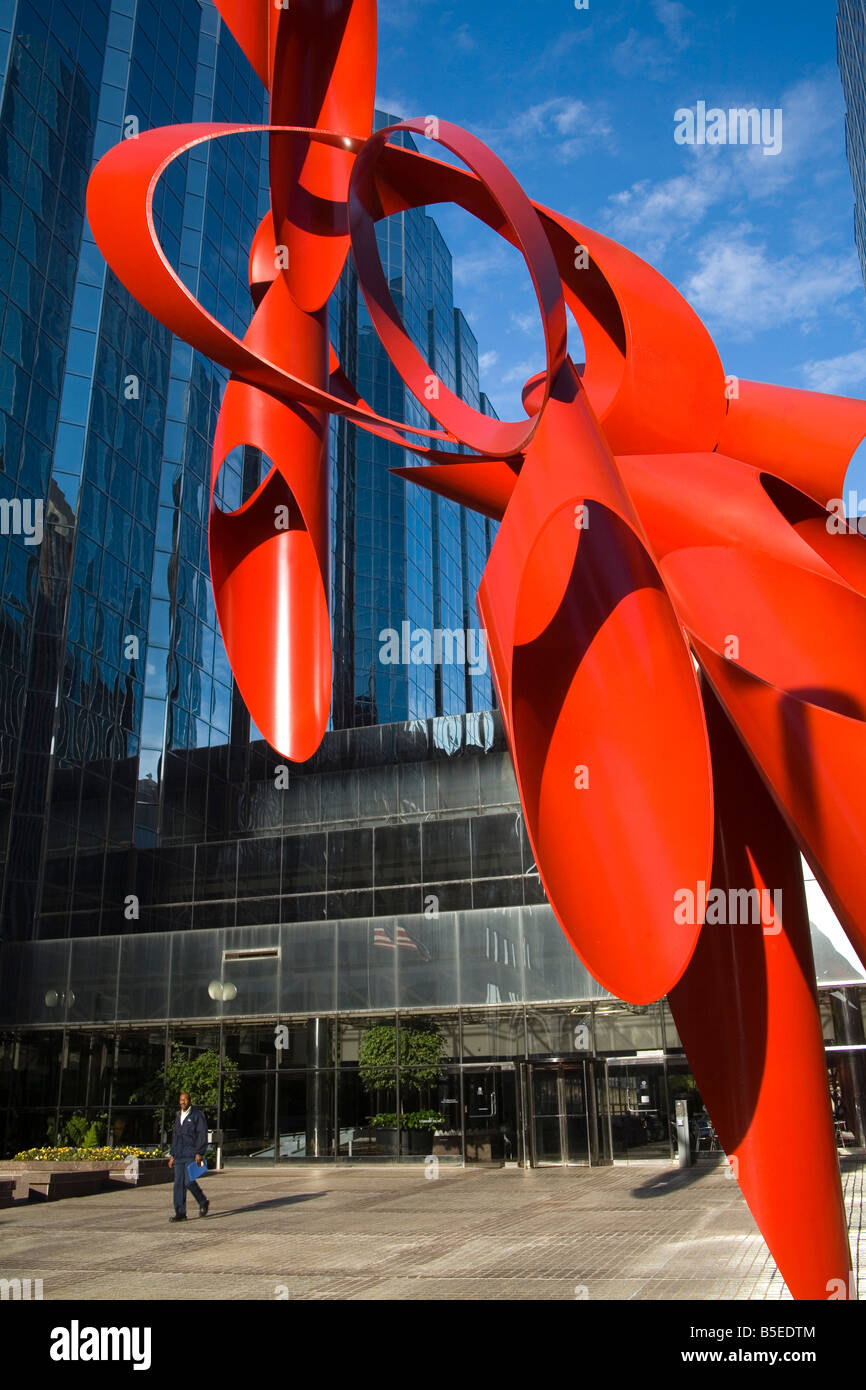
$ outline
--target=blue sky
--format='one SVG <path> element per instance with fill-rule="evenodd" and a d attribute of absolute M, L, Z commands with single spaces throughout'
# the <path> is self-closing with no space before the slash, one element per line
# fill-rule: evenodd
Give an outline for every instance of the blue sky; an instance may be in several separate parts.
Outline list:
<path fill-rule="evenodd" d="M 702 0 L 591 0 L 583 11 L 572 0 L 455 4 L 433 0 L 381 0 L 377 105 L 405 116 L 434 114 L 473 130 L 505 160 L 531 196 L 613 237 L 652 262 L 688 298 L 714 337 L 727 371 L 742 377 L 866 397 L 866 296 L 853 240 L 853 194 L 845 155 L 844 102 L 836 60 L 835 0 L 745 0 L 713 6 Z M 515 251 L 463 212 L 443 208 L 435 212 L 455 256 L 455 295 L 479 338 L 483 385 L 501 414 L 516 418 L 522 381 L 544 363 L 531 283 Z M 703 100 L 710 107 L 782 108 L 782 149 L 775 157 L 744 145 L 677 145 L 674 112 Z M 856 470 L 866 483 L 866 464 Z"/>

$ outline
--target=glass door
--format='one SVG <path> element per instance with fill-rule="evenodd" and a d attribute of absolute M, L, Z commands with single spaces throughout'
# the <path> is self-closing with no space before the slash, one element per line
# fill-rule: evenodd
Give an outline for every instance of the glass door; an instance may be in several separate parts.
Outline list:
<path fill-rule="evenodd" d="M 464 1138 L 466 1161 L 486 1158 L 507 1163 L 517 1161 L 517 1110 L 516 1073 L 512 1064 L 486 1066 L 465 1066 L 463 1071 Z"/>
<path fill-rule="evenodd" d="M 584 1067 L 529 1066 L 530 1134 L 532 1166 L 551 1165 L 586 1164 L 590 1163 Z"/>
<path fill-rule="evenodd" d="M 608 1090 L 613 1151 L 617 1158 L 640 1159 L 667 1159 L 672 1155 L 672 1139 L 664 1064 L 662 1060 L 637 1057 L 608 1058 Z"/>
<path fill-rule="evenodd" d="M 611 1162 L 604 1079 L 604 1064 L 592 1058 L 575 1065 L 525 1065 L 525 1092 L 528 1104 L 528 1147 L 532 1166 L 598 1165 Z"/>

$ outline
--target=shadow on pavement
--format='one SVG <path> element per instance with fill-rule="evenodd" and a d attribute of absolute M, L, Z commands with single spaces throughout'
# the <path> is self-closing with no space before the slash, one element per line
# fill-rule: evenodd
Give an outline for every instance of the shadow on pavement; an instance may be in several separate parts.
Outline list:
<path fill-rule="evenodd" d="M 324 1191 L 292 1195 L 249 1204 L 249 1205 L 232 1208 L 228 1210 L 213 1210 L 206 1219 L 211 1221 L 255 1211 L 277 1208 L 311 1200 L 328 1194 Z"/>
<path fill-rule="evenodd" d="M 686 1169 L 675 1168 L 668 1172 L 652 1175 L 639 1187 L 631 1189 L 631 1195 L 639 1199 L 661 1197 L 688 1187 L 712 1173 L 717 1173 L 723 1169 L 723 1165 L 711 1164 L 699 1164 Z"/>

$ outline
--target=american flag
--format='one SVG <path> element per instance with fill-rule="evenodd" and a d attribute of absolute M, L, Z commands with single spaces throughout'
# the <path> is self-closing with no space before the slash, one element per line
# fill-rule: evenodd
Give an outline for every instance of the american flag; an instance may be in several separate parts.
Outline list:
<path fill-rule="evenodd" d="M 430 954 L 424 946 L 414 941 L 404 929 L 398 925 L 394 930 L 393 939 L 386 927 L 379 925 L 375 925 L 373 935 L 373 942 L 374 946 L 392 950 L 403 948 L 417 952 L 426 960 L 431 959 Z"/>

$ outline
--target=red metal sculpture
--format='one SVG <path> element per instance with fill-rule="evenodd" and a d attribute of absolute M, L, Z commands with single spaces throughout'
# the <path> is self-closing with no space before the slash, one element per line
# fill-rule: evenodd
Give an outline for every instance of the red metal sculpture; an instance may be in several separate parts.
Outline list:
<path fill-rule="evenodd" d="M 217 0 L 217 5 L 271 96 L 270 126 L 188 125 L 146 132 L 108 152 L 95 169 L 88 193 L 89 222 L 109 264 L 131 292 L 172 331 L 231 370 L 213 447 L 210 559 L 218 619 L 237 683 L 261 732 L 287 758 L 303 761 L 317 749 L 329 716 L 332 665 L 328 607 L 327 417 L 333 412 L 428 460 L 399 474 L 501 521 L 477 597 L 529 835 L 550 904 L 579 956 L 607 990 L 637 1004 L 668 995 L 694 1073 L 747 1201 L 794 1296 L 832 1298 L 849 1289 L 850 1262 L 798 850 L 802 850 L 845 928 L 866 960 L 866 820 L 862 790 L 866 782 L 866 541 L 853 531 L 832 534 L 823 500 L 840 495 L 847 463 L 866 431 L 866 403 L 742 381 L 730 391 L 714 343 L 687 303 L 654 269 L 615 242 L 529 200 L 505 167 L 478 139 L 442 120 L 410 120 L 372 136 L 377 21 L 374 0 L 296 0 L 284 11 L 268 0 Z M 518 248 L 532 277 L 544 331 L 546 367 L 524 390 L 526 419 L 504 423 L 479 414 L 438 383 L 401 324 L 378 258 L 374 222 L 392 213 L 444 201 L 456 202 Z M 217 323 L 186 290 L 159 247 L 151 212 L 154 187 L 166 167 L 194 143 L 268 130 L 272 206 L 251 247 L 250 278 L 255 314 L 242 342 Z M 351 245 L 369 314 L 397 371 L 441 428 L 424 430 L 376 414 L 350 385 L 327 338 L 327 304 Z M 212 499 L 222 460 L 239 443 L 260 447 L 274 463 L 264 483 L 237 512 L 222 513 Z M 713 921 L 705 900 L 750 904 L 761 890 L 782 892 L 772 921 Z M 463 160 L 465 170 L 388 142 L 397 129 L 433 137 Z M 580 324 L 588 361 L 580 370 L 566 353 L 566 304 Z M 796 1090 L 796 1133 L 779 1130 Z"/>

